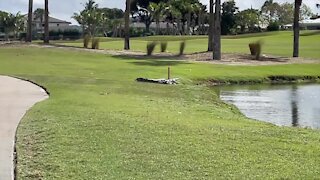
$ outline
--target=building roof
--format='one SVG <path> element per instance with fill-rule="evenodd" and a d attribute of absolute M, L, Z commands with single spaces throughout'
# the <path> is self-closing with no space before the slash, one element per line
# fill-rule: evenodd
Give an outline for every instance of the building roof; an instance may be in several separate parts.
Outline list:
<path fill-rule="evenodd" d="M 320 18 L 316 18 L 318 19 L 311 19 L 303 20 L 299 22 L 301 26 L 320 26 Z M 283 26 L 287 27 L 291 27 L 294 25 L 292 24 L 288 24 Z"/>
<path fill-rule="evenodd" d="M 300 24 L 306 26 L 320 26 L 320 18 L 316 18 L 318 19 L 311 19 L 300 21 Z"/>
<path fill-rule="evenodd" d="M 303 24 L 308 23 L 320 23 L 320 18 L 316 18 L 318 19 L 310 19 L 301 21 L 299 22 Z"/>
<path fill-rule="evenodd" d="M 49 23 L 58 23 L 62 24 L 64 23 L 69 24 L 73 24 L 70 22 L 62 20 L 49 16 Z M 33 15 L 33 22 L 39 23 L 41 22 L 40 18 L 35 18 L 35 15 Z M 24 15 L 24 16 L 27 20 L 28 16 L 28 14 Z M 44 19 L 43 17 L 43 21 L 44 23 Z"/>

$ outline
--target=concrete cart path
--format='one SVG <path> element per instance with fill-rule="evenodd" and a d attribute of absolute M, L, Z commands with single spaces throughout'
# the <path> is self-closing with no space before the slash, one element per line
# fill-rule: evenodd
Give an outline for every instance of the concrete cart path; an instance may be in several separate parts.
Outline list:
<path fill-rule="evenodd" d="M 41 88 L 29 82 L 9 77 L 4 76 L 0 76 L 0 180 L 14 180 L 14 153 L 15 133 L 18 125 L 20 121 L 25 114 L 27 110 L 31 108 L 34 104 L 40 101 L 44 100 L 49 97 L 46 92 Z"/>

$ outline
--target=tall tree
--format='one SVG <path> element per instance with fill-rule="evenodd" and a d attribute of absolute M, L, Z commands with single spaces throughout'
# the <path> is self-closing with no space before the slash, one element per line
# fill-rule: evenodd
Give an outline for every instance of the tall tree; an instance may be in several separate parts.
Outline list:
<path fill-rule="evenodd" d="M 291 3 L 286 2 L 286 3 L 281 4 L 278 11 L 279 20 L 279 24 L 281 25 L 292 24 L 294 16 L 294 5 L 295 4 Z"/>
<path fill-rule="evenodd" d="M 81 24 L 85 31 L 83 32 L 86 34 L 92 37 L 94 37 L 100 28 L 101 28 L 105 25 L 105 21 L 106 21 L 105 17 L 101 10 L 99 10 L 99 6 L 93 0 L 89 0 L 85 5 L 85 8 L 79 14 L 77 13 L 74 14 L 72 18 L 73 18 L 78 21 L 79 24 Z"/>
<path fill-rule="evenodd" d="M 0 11 L 0 30 L 4 32 L 5 34 L 5 40 L 8 41 L 9 41 L 9 36 L 10 32 L 11 34 L 13 33 L 16 38 L 17 33 L 23 30 L 23 24 L 24 24 L 23 20 L 23 16 L 18 12 L 17 14 L 13 14 Z"/>
<path fill-rule="evenodd" d="M 151 26 L 152 20 L 151 14 L 148 9 L 150 3 L 155 3 L 157 4 L 161 2 L 166 3 L 167 3 L 168 0 L 131 0 L 131 2 L 130 9 L 133 14 L 133 17 L 138 17 L 139 20 L 145 24 L 146 28 L 146 32 L 149 33 L 150 29 L 150 24 Z"/>
<path fill-rule="evenodd" d="M 48 0 L 45 0 L 45 11 L 44 15 L 45 17 L 44 32 L 44 43 L 48 44 L 49 42 L 49 4 Z"/>
<path fill-rule="evenodd" d="M 34 19 L 39 20 L 40 22 L 40 28 L 42 32 L 43 29 L 43 24 L 44 26 L 43 22 L 45 15 L 45 9 L 41 8 L 39 8 L 35 10 L 34 13 Z"/>
<path fill-rule="evenodd" d="M 158 3 L 153 3 L 153 2 L 149 4 L 148 11 L 150 12 L 152 19 L 152 20 L 156 22 L 156 34 L 159 35 L 160 31 L 160 21 L 163 16 L 164 16 L 164 12 L 166 8 L 166 4 L 162 2 Z"/>
<path fill-rule="evenodd" d="M 231 30 L 235 28 L 236 22 L 236 13 L 237 13 L 239 8 L 235 6 L 237 5 L 236 4 L 234 0 L 228 0 L 230 1 L 225 1 L 222 5 L 222 9 L 221 26 L 221 30 L 223 35 L 225 35 L 230 34 Z"/>
<path fill-rule="evenodd" d="M 213 59 L 216 60 L 221 60 L 221 0 L 216 0 L 215 3 L 215 7 L 214 30 L 214 38 L 213 42 L 214 44 Z"/>
<path fill-rule="evenodd" d="M 126 50 L 130 50 L 130 14 L 131 0 L 126 0 L 126 5 L 125 16 L 124 20 L 125 18 L 125 32 L 124 45 L 124 49 Z"/>
<path fill-rule="evenodd" d="M 302 0 L 295 0 L 294 18 L 294 23 L 293 27 L 294 31 L 294 41 L 293 45 L 294 43 L 293 52 L 293 57 L 299 57 L 299 43 L 300 29 L 299 20 L 300 12 L 300 8 L 302 4 Z"/>
<path fill-rule="evenodd" d="M 32 42 L 32 29 L 33 13 L 33 0 L 29 0 L 28 11 L 28 20 L 27 31 L 27 35 L 26 42 Z"/>
<path fill-rule="evenodd" d="M 171 21 L 170 22 L 174 28 L 174 35 L 180 34 L 181 32 L 181 21 L 182 15 L 180 11 L 173 5 L 171 4 L 171 0 L 168 4 L 168 7 L 166 9 L 165 14 L 166 12 L 166 17 L 167 21 Z"/>
<path fill-rule="evenodd" d="M 240 30 L 243 34 L 245 31 L 246 33 L 247 27 L 249 32 L 254 32 L 260 29 L 257 27 L 256 27 L 259 23 L 259 19 L 260 15 L 259 10 L 255 9 L 247 9 L 242 11 L 238 13 L 237 12 L 236 18 L 236 25 L 240 27 Z"/>
<path fill-rule="evenodd" d="M 209 5 L 209 23 L 208 38 L 208 51 L 213 51 L 213 42 L 214 26 L 214 0 L 210 0 Z"/>
<path fill-rule="evenodd" d="M 279 8 L 279 4 L 273 0 L 266 0 L 261 9 L 261 11 L 266 17 L 268 23 L 270 24 L 270 23 L 275 21 L 277 15 L 277 11 Z"/>

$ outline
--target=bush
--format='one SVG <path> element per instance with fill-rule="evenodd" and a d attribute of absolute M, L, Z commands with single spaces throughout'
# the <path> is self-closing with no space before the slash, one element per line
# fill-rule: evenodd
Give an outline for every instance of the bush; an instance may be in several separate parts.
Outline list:
<path fill-rule="evenodd" d="M 179 53 L 180 56 L 184 54 L 184 52 L 186 45 L 186 41 L 182 41 L 180 44 L 180 48 Z"/>
<path fill-rule="evenodd" d="M 84 48 L 88 48 L 90 40 L 91 40 L 91 37 L 89 35 L 85 35 L 83 41 Z"/>
<path fill-rule="evenodd" d="M 67 29 L 63 31 L 61 30 L 53 30 L 49 32 L 50 40 L 74 40 L 79 39 L 81 38 L 81 34 L 79 30 L 75 29 Z"/>
<path fill-rule="evenodd" d="M 267 28 L 268 31 L 279 31 L 280 27 L 279 23 L 277 22 L 271 22 Z"/>
<path fill-rule="evenodd" d="M 92 49 L 99 49 L 99 47 L 100 39 L 98 38 L 92 38 Z"/>
<path fill-rule="evenodd" d="M 161 42 L 161 52 L 166 52 L 168 44 L 167 42 Z"/>
<path fill-rule="evenodd" d="M 157 44 L 157 42 L 149 42 L 147 45 L 147 54 L 148 56 L 152 55 L 155 48 Z"/>
<path fill-rule="evenodd" d="M 255 56 L 256 61 L 257 60 L 260 60 L 262 48 L 262 41 L 256 41 L 258 42 L 250 43 L 249 46 L 250 49 L 251 55 Z"/>
<path fill-rule="evenodd" d="M 24 41 L 26 38 L 27 37 L 27 33 L 25 32 L 21 33 L 19 35 L 19 40 Z M 1 34 L 1 33 L 0 32 L 0 34 Z"/>

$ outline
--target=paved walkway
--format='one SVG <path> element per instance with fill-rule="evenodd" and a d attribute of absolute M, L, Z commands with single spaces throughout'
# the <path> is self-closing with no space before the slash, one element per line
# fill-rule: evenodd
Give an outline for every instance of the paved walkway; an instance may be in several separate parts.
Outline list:
<path fill-rule="evenodd" d="M 34 104 L 47 98 L 48 96 L 45 91 L 41 88 L 29 82 L 28 82 L 13 78 L 4 76 L 0 76 L 0 180 L 13 180 L 14 176 L 14 162 L 13 164 L 14 157 L 14 145 L 15 135 L 16 129 L 22 117 L 23 117 L 27 110 L 31 108 Z"/>

